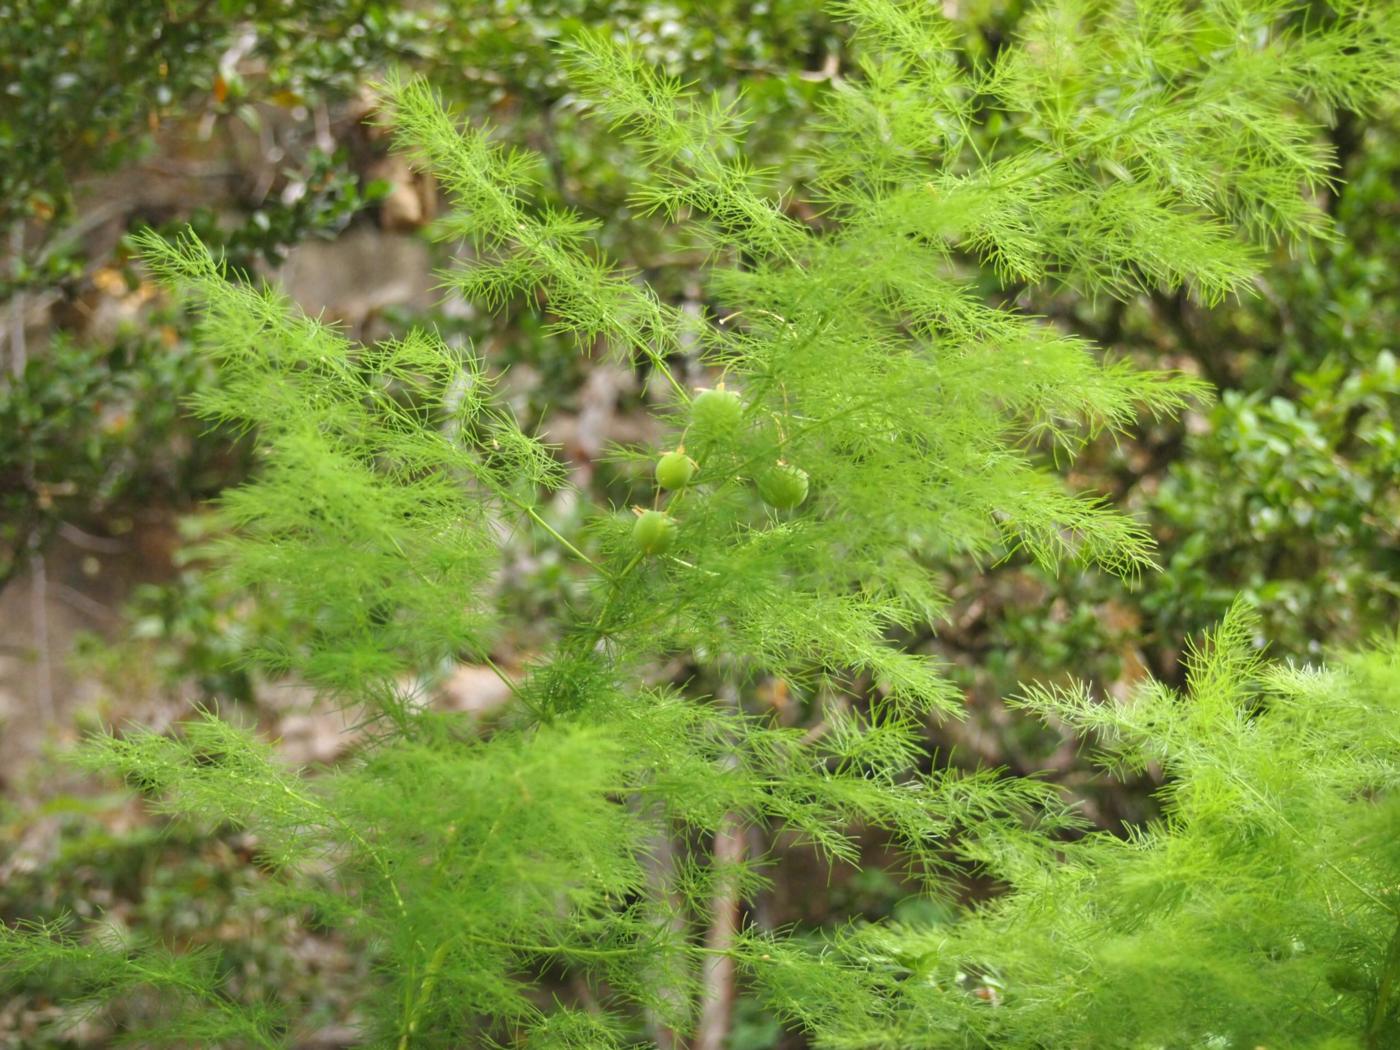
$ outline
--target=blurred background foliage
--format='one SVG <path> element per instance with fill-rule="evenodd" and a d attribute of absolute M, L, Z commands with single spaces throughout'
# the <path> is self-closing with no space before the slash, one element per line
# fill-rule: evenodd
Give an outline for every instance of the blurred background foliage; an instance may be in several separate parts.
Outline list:
<path fill-rule="evenodd" d="M 295 996 L 324 1021 L 324 1046 L 351 1045 L 356 965 L 324 930 L 290 948 L 240 902 L 239 885 L 261 876 L 236 832 L 171 827 L 53 764 L 50 751 L 97 721 L 165 724 L 194 704 L 215 705 L 278 736 L 293 763 L 335 762 L 356 736 L 292 683 L 256 681 L 236 666 L 238 652 L 278 626 L 279 613 L 227 592 L 200 569 L 201 505 L 244 476 L 251 460 L 238 436 L 197 427 L 180 403 L 208 374 L 190 347 L 185 312 L 154 291 L 123 245 L 129 231 L 191 224 L 239 268 L 284 283 L 305 306 L 373 339 L 425 321 L 486 351 L 527 431 L 544 425 L 577 483 L 599 500 L 624 500 L 628 481 L 607 446 L 649 437 L 650 378 L 586 358 L 548 334 L 522 303 L 488 316 L 437 296 L 430 269 L 450 262 L 420 234 L 437 213 L 434 186 L 387 154 L 368 85 L 391 66 L 424 71 L 470 118 L 543 155 L 543 194 L 603 220 L 602 245 L 684 309 L 707 310 L 692 275 L 705 250 L 628 208 L 638 160 L 569 96 L 550 48 L 582 26 L 609 25 L 685 80 L 747 98 L 750 161 L 798 187 L 817 102 L 850 65 L 844 28 L 808 0 L 430 0 L 400 4 L 353 0 L 0 0 L 0 691 L 0 919 L 103 912 L 129 930 L 178 942 L 216 935 L 247 993 Z M 1000 701 L 1022 682 L 1078 676 L 1119 697 L 1146 673 L 1176 683 L 1183 641 L 1216 622 L 1239 592 L 1256 602 L 1274 655 L 1306 660 L 1400 621 L 1400 99 L 1372 114 L 1322 114 L 1338 158 L 1339 189 L 1327 201 L 1338 235 L 1303 258 L 1279 258 L 1250 298 L 1207 310 L 1179 296 L 1085 303 L 1052 286 L 1009 286 L 985 274 L 985 292 L 1095 340 L 1109 353 L 1201 374 L 1219 397 L 1178 423 L 1144 421 L 1133 440 L 1093 447 L 1069 469 L 1074 487 L 1101 492 L 1141 517 L 1158 539 L 1163 570 L 1128 587 L 1090 571 L 1048 576 L 1014 553 L 997 565 L 944 564 L 939 583 L 955 600 L 945 623 L 913 643 L 948 658 L 970 696 L 966 721 L 929 727 L 942 761 L 1052 773 L 1106 826 L 1152 813 L 1151 783 L 1108 783 L 1090 773 L 1077 740 L 1013 718 Z M 753 922 L 817 926 L 929 907 L 883 871 L 832 872 L 795 853 L 771 893 L 751 905 Z M 511 642 L 521 654 L 542 645 L 536 613 L 569 599 L 569 576 L 545 546 L 521 537 L 503 584 L 520 616 Z M 49 1002 L 1 999 L 0 1046 L 102 1045 L 122 1019 L 84 1020 L 57 1043 L 37 1033 L 57 1015 Z M 1019 0 L 947 0 L 971 60 L 996 52 L 1023 14 Z M 465 667 L 442 669 L 440 697 L 490 720 L 495 679 Z M 729 1044 L 737 1050 L 798 1044 L 741 1001 Z M 785 683 L 760 682 L 743 703 L 785 715 Z M 553 523 L 567 533 L 582 517 L 565 496 Z"/>

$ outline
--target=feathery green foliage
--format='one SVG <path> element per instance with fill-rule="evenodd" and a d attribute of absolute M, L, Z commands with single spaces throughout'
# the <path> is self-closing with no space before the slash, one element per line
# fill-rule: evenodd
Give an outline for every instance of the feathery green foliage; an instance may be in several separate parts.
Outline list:
<path fill-rule="evenodd" d="M 1393 897 L 1400 873 L 1398 786 L 1400 782 L 1400 644 L 1394 639 L 1325 670 L 1264 663 L 1252 645 L 1254 615 L 1237 606 L 1205 647 L 1192 654 L 1187 696 L 1151 683 L 1125 704 L 1096 700 L 1077 690 L 1032 689 L 1020 701 L 1035 714 L 1070 726 L 1099 742 L 1105 771 L 1160 768 L 1163 817 L 1120 836 L 1101 831 L 1053 846 L 1056 856 L 986 850 L 985 861 L 1011 891 L 946 927 L 871 929 L 841 948 L 895 992 L 875 1018 L 846 1021 L 829 1039 L 831 1046 L 1190 1046 L 1389 1047 L 1400 1045 L 1400 914 Z"/>
<path fill-rule="evenodd" d="M 493 524 L 504 512 L 528 506 L 522 494 L 560 484 L 560 468 L 544 448 L 524 435 L 489 397 L 489 381 L 474 356 L 453 354 L 434 334 L 416 331 L 399 341 L 357 348 L 328 326 L 296 314 L 277 292 L 232 285 L 206 249 L 190 239 L 173 246 L 150 234 L 140 240 L 156 273 L 198 299 L 203 317 L 200 334 L 219 366 L 221 383 L 196 395 L 195 408 L 204 417 L 257 431 L 265 464 L 258 483 L 227 494 L 221 506 L 231 537 L 217 546 L 238 580 L 256 591 L 271 587 L 305 633 L 261 657 L 278 670 L 297 670 L 315 684 L 362 697 L 379 686 L 390 703 L 395 678 L 455 654 L 484 652 L 490 620 L 485 584 L 497 561 Z"/>
<path fill-rule="evenodd" d="M 439 232 L 467 249 L 448 285 L 486 307 L 533 296 L 556 330 L 644 369 L 669 389 L 667 448 L 684 444 L 699 466 L 693 483 L 663 495 L 650 484 L 656 449 L 617 450 L 637 467 L 637 498 L 675 519 L 674 542 L 637 544 L 627 512 L 599 507 L 572 539 L 551 524 L 547 495 L 563 483 L 555 458 L 492 397 L 490 364 L 427 333 L 359 347 L 271 292 L 234 281 L 197 241 L 141 241 L 155 273 L 196 302 L 220 381 L 196 401 L 204 417 L 254 431 L 265 462 L 255 481 L 225 497 L 219 557 L 247 591 L 283 605 L 296 629 L 256 658 L 276 672 L 294 672 L 381 725 L 358 759 L 324 776 L 281 768 L 265 743 L 209 715 L 169 735 L 134 733 L 99 740 L 88 752 L 178 817 L 246 826 L 281 877 L 275 904 L 337 929 L 374 959 L 379 980 L 363 994 L 365 1041 L 376 1046 L 613 1045 L 638 1041 L 646 1023 L 693 1029 L 705 957 L 728 954 L 783 1018 L 841 1046 L 1024 1038 L 1023 1045 L 1093 1045 L 1112 995 L 1119 972 L 1104 964 L 1088 991 L 1054 978 L 1084 972 L 1075 944 L 1172 927 L 1183 898 L 1161 888 L 1213 864 L 1239 880 L 1191 906 L 1243 908 L 1272 893 L 1273 912 L 1313 900 L 1285 954 L 1327 951 L 1369 915 L 1349 889 L 1288 874 L 1341 847 L 1331 828 L 1301 842 L 1273 828 L 1279 767 L 1234 770 L 1264 796 L 1258 804 L 1228 776 L 1275 714 L 1238 711 L 1253 674 L 1228 624 L 1221 657 L 1201 661 L 1193 707 L 1155 693 L 1121 713 L 1033 691 L 1026 702 L 1094 729 L 1104 720 L 1125 761 L 1176 759 L 1167 822 L 1125 844 L 1096 835 L 1067 845 L 1081 822 L 1048 786 L 986 773 L 920 775 L 926 719 L 954 715 L 960 699 L 933 661 L 896 645 L 897 633 L 944 608 L 927 567 L 955 553 L 997 559 L 1021 547 L 1048 566 L 1073 558 L 1130 576 L 1153 564 L 1144 530 L 1092 497 L 1067 491 L 1034 450 L 1044 441 L 1068 457 L 1086 440 L 1204 394 L 1189 377 L 1140 371 L 1037 319 L 987 302 L 969 259 L 983 259 L 1009 280 L 1055 280 L 1086 296 L 1185 286 L 1207 301 L 1246 289 L 1267 244 L 1325 232 L 1326 218 L 1307 198 L 1328 174 L 1305 107 L 1357 106 L 1394 80 L 1395 12 L 1341 1 L 1323 19 L 1286 0 L 1046 4 L 990 66 L 961 62 L 954 33 L 926 6 L 858 0 L 839 5 L 865 48 L 858 73 L 833 84 L 814 157 L 819 196 L 804 209 L 744 162 L 742 106 L 696 95 L 601 34 L 583 33 L 563 49 L 574 86 L 649 162 L 634 199 L 706 240 L 712 317 L 690 318 L 596 251 L 589 219 L 531 203 L 534 161 L 457 122 L 425 83 L 389 80 L 382 117 L 408 155 L 435 173 L 458 207 Z M 702 942 L 716 899 L 760 885 L 766 859 L 721 860 L 710 847 L 719 836 L 754 823 L 790 831 L 837 861 L 859 861 L 853 828 L 882 828 L 933 892 L 951 894 L 970 867 L 997 873 L 1015 892 L 959 928 L 983 977 L 1016 971 L 1022 1009 L 995 1011 L 945 975 L 954 958 L 919 931 L 843 936 L 822 956 L 750 930 L 725 947 Z M 573 560 L 590 596 L 553 625 L 559 642 L 510 683 L 518 705 L 490 735 L 422 703 L 418 679 L 455 656 L 490 662 L 500 553 L 516 534 L 556 547 Z M 45 928 L 2 934 L 0 960 L 22 980 L 78 966 L 105 995 L 148 985 L 218 1033 L 156 1021 L 163 1038 L 296 1046 L 298 1022 L 228 995 L 216 969 Z M 660 660 L 684 653 L 732 690 L 762 673 L 790 681 L 823 715 L 810 731 L 656 681 Z M 1300 821 L 1328 818 L 1325 799 L 1341 792 L 1359 824 L 1391 812 L 1362 794 L 1388 789 L 1394 754 L 1379 743 L 1335 758 L 1365 762 L 1371 781 L 1343 768 L 1287 796 Z M 738 398 L 731 418 L 691 425 L 695 397 L 672 369 L 694 347 Z M 1235 1036 L 1163 1009 L 1144 1017 L 1129 1039 Z M 756 484 L 782 463 L 806 476 L 802 499 Z M 990 98 L 1006 118 L 978 149 L 973 100 Z M 568 974 L 577 1001 L 554 1003 L 533 981 Z M 1388 870 L 1383 850 L 1352 880 L 1375 888 Z M 1116 856 L 1145 858 L 1142 876 L 1109 868 Z M 935 977 L 888 959 L 916 949 Z M 1161 960 L 1200 983 L 1188 954 Z M 1199 929 L 1233 937 L 1229 915 Z M 1374 960 L 1374 937 L 1347 948 Z"/>

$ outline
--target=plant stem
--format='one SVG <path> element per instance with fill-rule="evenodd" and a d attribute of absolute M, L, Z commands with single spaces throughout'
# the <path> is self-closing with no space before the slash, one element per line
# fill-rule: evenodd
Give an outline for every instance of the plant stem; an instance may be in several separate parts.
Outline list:
<path fill-rule="evenodd" d="M 702 996 L 698 1026 L 691 1050 L 723 1050 L 729 1039 L 735 995 L 735 960 L 729 953 L 737 931 L 740 907 L 738 880 L 732 871 L 718 882 L 711 902 L 710 926 L 706 933 L 705 946 L 712 951 L 704 957 L 702 968 Z M 712 863 L 718 867 L 733 867 L 743 862 L 746 844 L 739 815 L 729 812 L 715 831 L 712 852 Z M 742 713 L 737 690 L 731 682 L 726 681 L 720 693 L 721 699 L 732 714 L 737 716 Z M 723 760 L 724 768 L 731 770 L 740 766 L 737 756 L 731 751 Z"/>
<path fill-rule="evenodd" d="M 507 493 L 504 497 L 524 512 L 537 525 L 542 528 L 554 539 L 569 552 L 604 577 L 611 578 L 611 574 L 605 569 L 599 565 L 550 525 L 538 512 L 534 507 Z"/>
<path fill-rule="evenodd" d="M 543 722 L 552 721 L 547 713 L 536 706 L 520 688 L 518 684 L 504 672 L 488 654 L 484 653 L 480 657 L 483 664 L 490 669 L 507 688 L 513 697 L 525 707 L 538 719 Z"/>
<path fill-rule="evenodd" d="M 441 943 L 431 956 L 418 992 L 412 1001 L 408 1017 L 398 1043 L 398 1050 L 408 1050 L 415 1035 L 424 1010 L 431 997 L 448 950 L 457 938 L 449 938 Z"/>
<path fill-rule="evenodd" d="M 1369 1050 L 1380 1050 L 1383 1027 L 1390 1012 L 1390 1004 L 1400 978 L 1400 921 L 1397 921 L 1396 928 L 1391 938 L 1384 967 L 1377 987 L 1375 1004 L 1366 1033 L 1366 1045 Z"/>
<path fill-rule="evenodd" d="M 642 554 L 638 553 L 634 555 L 620 573 L 615 576 L 607 576 L 611 584 L 606 598 L 597 618 L 590 627 L 595 636 L 600 638 L 607 633 L 607 617 L 615 597 L 623 581 L 632 571 L 641 560 Z"/>

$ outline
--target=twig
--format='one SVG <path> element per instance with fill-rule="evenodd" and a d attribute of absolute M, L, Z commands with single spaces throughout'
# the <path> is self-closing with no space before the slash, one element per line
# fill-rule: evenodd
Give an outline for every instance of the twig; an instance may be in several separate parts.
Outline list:
<path fill-rule="evenodd" d="M 10 334 L 10 370 L 17 383 L 27 367 L 27 355 L 25 339 L 25 319 L 26 297 L 24 289 L 17 287 L 11 301 Z M 13 272 L 17 285 L 23 270 L 24 225 L 17 221 L 10 229 L 10 247 Z"/>
<path fill-rule="evenodd" d="M 54 582 L 53 589 L 55 596 L 96 619 L 111 621 L 120 620 L 120 616 L 113 610 L 76 589 L 65 584 Z"/>
<path fill-rule="evenodd" d="M 739 901 L 737 872 L 721 873 L 711 906 L 710 924 L 705 941 L 707 953 L 702 965 L 702 998 L 699 1022 L 691 1050 L 722 1050 L 727 1045 L 735 996 L 735 961 L 730 951 L 738 927 Z M 734 867 L 743 861 L 746 849 L 745 837 L 736 815 L 726 814 L 715 834 L 711 860 L 717 868 Z M 739 707 L 736 691 L 728 685 L 719 691 L 719 698 L 736 714 Z M 737 767 L 737 759 L 731 755 L 726 758 L 727 768 Z"/>
<path fill-rule="evenodd" d="M 30 608 L 32 639 L 36 657 L 37 674 L 36 681 L 37 704 L 42 721 L 46 724 L 52 722 L 54 716 L 52 668 L 47 601 L 48 597 L 48 582 L 45 557 L 40 547 L 40 533 L 37 529 L 30 537 L 31 556 L 30 561 Z"/>
<path fill-rule="evenodd" d="M 117 554 L 125 552 L 129 545 L 124 541 L 91 534 L 67 522 L 60 522 L 58 528 L 59 535 L 68 542 L 82 549 L 103 553 Z"/>
<path fill-rule="evenodd" d="M 36 681 L 37 705 L 42 721 L 47 724 L 53 720 L 53 690 L 47 603 L 47 576 L 45 560 L 41 548 L 41 530 L 37 527 L 29 534 L 28 543 L 30 554 L 30 605 L 31 637 L 36 659 L 37 674 Z M 28 364 L 25 331 L 26 292 L 18 287 L 11 300 L 10 334 L 10 366 L 14 383 L 20 382 Z M 23 268 L 24 224 L 17 221 L 10 229 L 11 261 L 17 282 Z M 25 472 L 28 483 L 33 484 L 33 454 L 26 456 Z"/>
<path fill-rule="evenodd" d="M 649 889 L 654 899 L 674 898 L 671 882 L 675 874 L 675 844 L 667 828 L 663 826 L 655 832 L 644 853 L 647 863 L 646 877 Z M 659 1050 L 678 1050 L 683 1045 L 679 1036 L 655 1007 L 649 1007 L 646 1012 L 646 1027 L 648 1036 Z M 679 939 L 684 937 L 685 925 L 678 902 L 671 899 L 672 908 L 657 907 L 654 921 L 662 937 L 668 934 Z M 658 989 L 658 998 L 665 1000 L 678 1014 L 683 1003 L 683 993 L 675 987 L 663 986 Z"/>

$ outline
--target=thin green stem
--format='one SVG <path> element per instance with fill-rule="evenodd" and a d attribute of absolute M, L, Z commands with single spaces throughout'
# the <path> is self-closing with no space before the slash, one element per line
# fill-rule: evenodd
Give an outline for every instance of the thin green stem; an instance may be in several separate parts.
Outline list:
<path fill-rule="evenodd" d="M 397 1050 L 408 1050 L 433 993 L 446 956 L 451 947 L 465 935 L 460 933 L 444 940 L 435 950 L 430 958 L 423 978 L 415 992 L 408 990 L 405 995 L 402 1027 Z M 468 882 L 485 856 L 501 826 L 504 816 L 504 811 L 496 817 L 467 869 L 463 872 L 462 882 Z M 444 845 L 440 850 L 436 870 L 440 873 L 450 854 Z M 458 836 L 455 829 L 450 836 L 449 842 Z"/>
<path fill-rule="evenodd" d="M 660 353 L 647 347 L 644 352 L 655 369 L 660 372 L 674 390 L 682 404 L 688 404 L 691 400 L 690 392 L 677 380 Z"/>
<path fill-rule="evenodd" d="M 285 780 L 273 774 L 269 779 L 285 795 L 307 809 L 322 815 L 341 830 L 372 859 L 389 889 L 401 917 L 407 918 L 406 906 L 388 865 L 379 851 L 351 824 L 333 810 L 312 798 L 294 790 Z M 268 781 L 230 773 L 233 778 L 249 786 L 266 788 Z"/>
<path fill-rule="evenodd" d="M 423 1014 L 434 990 L 448 951 L 458 938 L 449 938 L 441 943 L 431 956 L 417 994 L 409 1001 L 406 1021 L 398 1043 L 398 1050 L 408 1050 L 416 1033 Z"/>
<path fill-rule="evenodd" d="M 550 525 L 538 512 L 534 507 L 508 493 L 501 493 L 505 498 L 523 512 L 538 526 L 542 528 L 566 550 L 601 575 L 610 578 L 610 574 Z"/>
<path fill-rule="evenodd" d="M 656 946 L 656 941 L 644 942 L 631 947 L 611 949 L 595 949 L 569 945 L 550 945 L 504 941 L 476 934 L 461 934 L 463 938 L 494 947 L 521 953 L 566 955 L 584 958 L 607 959 L 627 957 L 642 949 Z M 682 950 L 698 954 L 740 956 L 735 949 L 717 949 L 699 945 L 684 945 Z"/>
<path fill-rule="evenodd" d="M 1400 922 L 1397 922 L 1396 928 L 1391 938 L 1384 967 L 1377 987 L 1375 1003 L 1366 1032 L 1366 1044 L 1369 1050 L 1378 1050 L 1381 1046 L 1380 1038 L 1390 1012 L 1391 1000 L 1400 981 Z"/>
<path fill-rule="evenodd" d="M 536 706 L 519 687 L 517 683 L 511 678 L 492 659 L 489 654 L 483 653 L 480 658 L 483 664 L 488 667 L 507 688 L 513 697 L 531 712 L 538 719 L 543 722 L 549 722 L 549 716 Z"/>
<path fill-rule="evenodd" d="M 407 919 L 407 911 L 405 903 L 387 862 L 379 850 L 363 837 L 355 827 L 331 809 L 293 790 L 284 782 L 279 782 L 282 789 L 289 797 L 307 807 L 323 814 L 338 826 L 371 857 L 388 887 L 401 917 Z"/>
<path fill-rule="evenodd" d="M 1231 771 L 1229 775 L 1236 782 L 1273 811 L 1283 825 L 1290 830 L 1299 841 L 1307 843 L 1312 841 L 1310 837 L 1303 834 L 1288 818 L 1279 806 L 1271 801 L 1243 777 Z M 1400 916 L 1400 908 L 1386 901 L 1360 883 L 1341 867 L 1329 859 L 1324 861 L 1325 865 L 1370 901 L 1390 914 Z"/>
<path fill-rule="evenodd" d="M 595 637 L 603 637 L 607 632 L 607 618 L 615 598 L 621 588 L 622 583 L 641 561 L 643 555 L 638 551 L 629 561 L 620 573 L 615 577 L 609 577 L 610 584 L 603 606 L 594 622 L 589 626 Z"/>
<path fill-rule="evenodd" d="M 210 1002 L 219 1010 L 240 1020 L 244 1019 L 243 1014 L 220 995 L 197 983 L 174 975 L 170 971 L 162 972 L 153 971 L 139 962 L 132 961 L 128 964 L 132 971 L 144 977 L 155 988 L 175 986 L 195 998 Z M 284 1045 L 266 1036 L 257 1025 L 248 1033 L 259 1045 L 267 1050 L 279 1050 Z"/>

